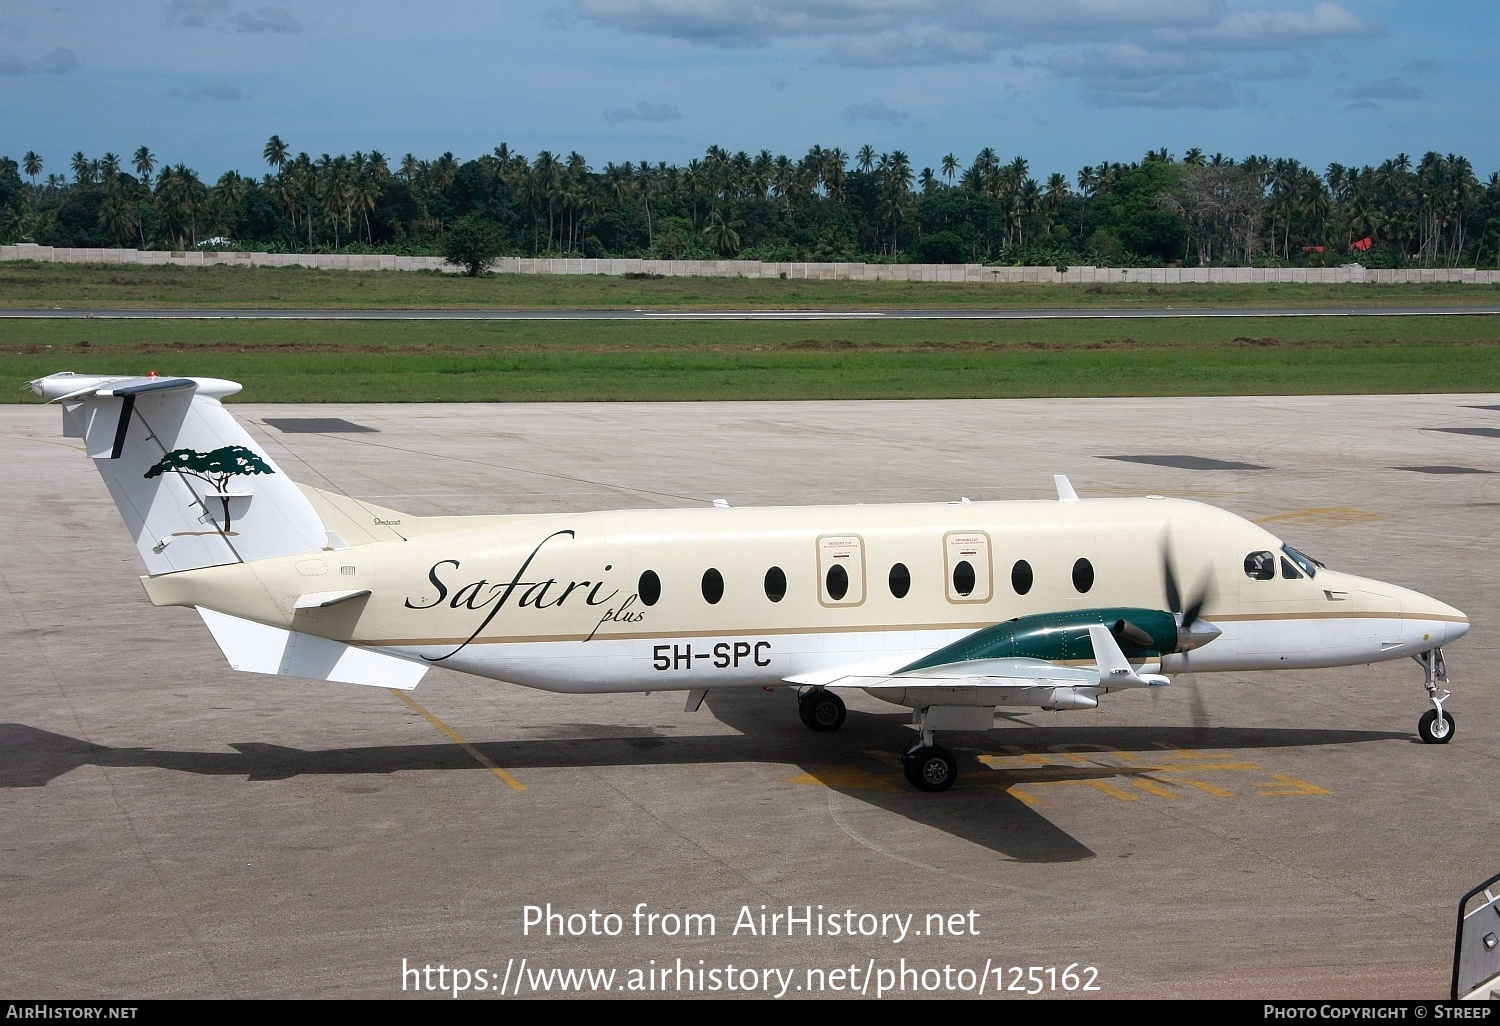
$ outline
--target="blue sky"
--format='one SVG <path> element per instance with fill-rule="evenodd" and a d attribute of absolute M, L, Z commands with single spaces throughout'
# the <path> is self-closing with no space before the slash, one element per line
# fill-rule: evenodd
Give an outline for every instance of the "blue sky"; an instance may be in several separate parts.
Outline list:
<path fill-rule="evenodd" d="M 595 168 L 625 160 L 686 162 L 710 146 L 801 155 L 812 145 L 906 150 L 916 167 L 934 166 L 951 150 L 966 164 L 982 146 L 1027 158 L 1037 176 L 1107 160 L 1134 160 L 1150 148 L 1296 157 L 1320 169 L 1331 161 L 1359 164 L 1430 150 L 1467 154 L 1482 177 L 1500 166 L 1500 120 L 1494 99 L 1500 6 L 1488 0 L 753 0 L 560 0 L 407 4 L 366 0 L 152 0 L 117 2 L 7 0 L 0 8 L 0 154 L 41 153 L 48 171 L 64 172 L 72 152 L 129 154 L 144 143 L 163 161 L 187 163 L 211 179 L 226 169 L 262 173 L 261 148 L 272 133 L 312 155 L 379 149 L 395 162 L 402 154 L 476 156 L 503 142 L 525 153 L 579 150 Z"/>

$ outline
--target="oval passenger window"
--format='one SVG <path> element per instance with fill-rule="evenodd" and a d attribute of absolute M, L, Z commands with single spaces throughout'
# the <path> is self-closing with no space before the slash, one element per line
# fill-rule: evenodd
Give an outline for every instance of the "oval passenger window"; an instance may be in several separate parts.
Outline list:
<path fill-rule="evenodd" d="M 1027 560 L 1018 560 L 1013 566 L 1011 574 L 1011 580 L 1014 591 L 1019 595 L 1024 595 L 1028 593 L 1034 582 L 1033 570 Z"/>
<path fill-rule="evenodd" d="M 638 596 L 645 606 L 654 606 L 661 596 L 661 584 L 658 576 L 653 570 L 646 570 L 640 576 L 638 583 Z"/>
<path fill-rule="evenodd" d="M 837 563 L 828 568 L 825 581 L 828 594 L 835 602 L 841 600 L 846 596 L 849 586 L 849 580 L 848 573 L 842 565 Z"/>
<path fill-rule="evenodd" d="M 976 574 L 973 566 L 966 560 L 960 560 L 953 569 L 953 586 L 958 595 L 962 597 L 967 597 L 973 592 L 976 582 Z"/>
<path fill-rule="evenodd" d="M 904 598 L 909 592 L 911 581 L 909 570 L 904 564 L 898 562 L 892 566 L 889 575 L 889 587 L 893 596 L 898 599 Z"/>
<path fill-rule="evenodd" d="M 716 604 L 724 595 L 724 581 L 718 569 L 711 568 L 705 571 L 702 580 L 702 593 L 705 600 L 710 604 Z"/>
<path fill-rule="evenodd" d="M 1080 593 L 1086 593 L 1092 588 L 1094 581 L 1094 570 L 1089 560 L 1085 558 L 1080 558 L 1075 562 L 1072 573 L 1072 579 L 1075 589 Z"/>
<path fill-rule="evenodd" d="M 785 575 L 781 568 L 773 565 L 766 573 L 764 581 L 765 592 L 768 599 L 774 603 L 781 601 L 785 596 L 787 588 L 787 583 Z"/>

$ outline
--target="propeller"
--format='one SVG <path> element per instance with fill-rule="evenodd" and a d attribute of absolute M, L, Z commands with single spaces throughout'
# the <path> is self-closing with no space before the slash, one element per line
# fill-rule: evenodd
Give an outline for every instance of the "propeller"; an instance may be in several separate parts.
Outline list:
<path fill-rule="evenodd" d="M 1195 594 L 1185 603 L 1170 553 L 1169 533 L 1164 530 L 1161 541 L 1161 552 L 1164 586 L 1169 610 L 1178 621 L 1177 642 L 1176 650 L 1182 657 L 1184 671 L 1188 680 L 1188 694 L 1192 724 L 1196 731 L 1209 726 L 1209 717 L 1196 676 L 1192 669 L 1189 653 L 1219 637 L 1222 633 L 1216 626 L 1200 618 L 1201 612 L 1213 593 L 1214 576 L 1211 567 L 1205 569 Z"/>
<path fill-rule="evenodd" d="M 1207 644 L 1222 633 L 1216 626 L 1200 619 L 1201 612 L 1213 593 L 1213 573 L 1211 567 L 1205 569 L 1195 594 L 1185 603 L 1170 553 L 1169 534 L 1164 530 L 1160 546 L 1164 586 L 1169 610 L 1178 621 L 1178 634 L 1176 651 L 1183 654 Z"/>

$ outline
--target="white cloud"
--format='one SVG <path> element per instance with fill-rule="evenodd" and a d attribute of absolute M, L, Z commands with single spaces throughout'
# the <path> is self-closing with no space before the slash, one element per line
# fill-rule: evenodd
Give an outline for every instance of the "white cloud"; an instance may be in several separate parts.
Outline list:
<path fill-rule="evenodd" d="M 1304 55 L 1296 55 L 1292 59 L 1273 65 L 1248 65 L 1240 69 L 1239 77 L 1253 81 L 1270 81 L 1304 77 L 1312 71 L 1314 66 L 1313 61 Z"/>
<path fill-rule="evenodd" d="M 1369 39 L 1386 33 L 1385 26 L 1331 0 L 1289 7 L 1290 0 L 1028 0 L 571 0 L 568 16 L 604 27 L 715 47 L 767 47 L 797 42 L 823 46 L 823 62 L 865 68 L 940 66 L 983 63 L 1006 51 L 1015 59 L 1043 44 L 1055 49 L 1044 65 L 1054 76 L 1078 80 L 1096 102 L 1114 106 L 1135 103 L 1144 106 L 1224 106 L 1226 96 L 1245 101 L 1221 76 L 1223 54 L 1249 51 L 1286 52 L 1286 59 L 1241 68 L 1237 78 L 1254 81 L 1302 77 L 1316 66 L 1303 52 L 1331 42 Z M 1146 89 L 1127 86 L 1141 80 L 1155 83 Z"/>
<path fill-rule="evenodd" d="M 1200 74 L 1214 71 L 1218 66 L 1218 59 L 1214 54 L 1196 51 L 1163 53 L 1150 51 L 1134 43 L 1090 47 L 1086 50 L 1056 53 L 1048 60 L 1048 66 L 1059 76 L 1098 79 L 1128 79 L 1155 78 L 1175 74 Z"/>
<path fill-rule="evenodd" d="M 862 34 L 894 28 L 908 18 L 953 5 L 953 0 L 575 0 L 575 8 L 579 16 L 597 23 L 634 32 L 662 36 L 726 48 L 763 46 L 778 37 Z"/>
<path fill-rule="evenodd" d="M 905 121 L 909 116 L 907 112 L 890 107 L 883 99 L 877 98 L 858 104 L 847 107 L 844 115 L 846 121 L 872 121 L 899 124 Z"/>
<path fill-rule="evenodd" d="M 248 94 L 232 84 L 221 81 L 206 81 L 190 88 L 174 87 L 169 91 L 171 96 L 181 99 L 193 101 L 201 100 L 236 101 L 248 99 Z"/>
<path fill-rule="evenodd" d="M 292 34 L 303 32 L 303 25 L 284 8 L 279 6 L 262 6 L 252 13 L 237 13 L 233 19 L 239 31 L 248 33 L 269 32 Z"/>
<path fill-rule="evenodd" d="M 934 33 L 920 38 L 905 33 L 852 38 L 838 41 L 831 48 L 826 59 L 831 63 L 861 67 L 929 66 L 987 62 L 992 59 L 994 50 L 983 37 L 973 34 Z"/>
<path fill-rule="evenodd" d="M 1147 79 L 1087 83 L 1087 97 L 1100 107 L 1142 107 L 1167 109 L 1190 108 L 1222 109 L 1237 105 L 1242 101 L 1233 83 L 1221 78 L 1193 76 L 1180 78 L 1162 77 Z"/>
<path fill-rule="evenodd" d="M 628 122 L 639 122 L 658 123 L 676 120 L 681 120 L 684 116 L 676 105 L 668 104 L 651 104 L 643 101 L 636 104 L 634 108 L 625 107 L 608 110 L 604 113 L 604 119 L 610 126 Z"/>
<path fill-rule="evenodd" d="M 209 16 L 228 9 L 228 0 L 171 0 L 167 7 L 166 14 L 168 21 L 187 27 L 202 27 L 207 23 Z"/>
<path fill-rule="evenodd" d="M 1394 77 L 1363 84 L 1347 91 L 1349 97 L 1358 100 L 1415 100 L 1425 97 L 1425 91 L 1422 86 L 1405 82 Z"/>
<path fill-rule="evenodd" d="M 1385 35 L 1383 24 L 1365 20 L 1342 6 L 1326 1 L 1314 4 L 1311 11 L 1287 10 L 1242 10 L 1229 13 L 1210 26 L 1186 32 L 1164 32 L 1164 41 L 1184 45 L 1211 45 L 1228 49 L 1279 49 L 1310 44 L 1326 40 L 1369 38 Z"/>
<path fill-rule="evenodd" d="M 0 75 L 17 76 L 32 74 L 66 74 L 78 68 L 82 64 L 75 52 L 67 48 L 59 47 L 50 51 L 38 59 L 29 60 L 9 55 L 0 55 Z"/>

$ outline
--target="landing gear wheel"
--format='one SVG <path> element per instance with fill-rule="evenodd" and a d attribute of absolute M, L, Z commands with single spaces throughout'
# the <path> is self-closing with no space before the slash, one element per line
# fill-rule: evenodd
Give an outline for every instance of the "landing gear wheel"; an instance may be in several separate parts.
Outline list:
<path fill-rule="evenodd" d="M 915 788 L 927 792 L 940 792 L 950 789 L 957 778 L 957 767 L 955 758 L 949 751 L 937 744 L 910 748 L 903 756 L 903 768 L 907 779 Z"/>
<path fill-rule="evenodd" d="M 799 713 L 803 723 L 814 731 L 823 732 L 832 732 L 838 730 L 845 722 L 846 708 L 841 699 L 834 693 L 824 688 L 815 688 L 799 697 Z"/>
<path fill-rule="evenodd" d="M 1418 733 L 1423 742 L 1429 744 L 1446 744 L 1452 739 L 1456 728 L 1453 717 L 1444 710 L 1439 720 L 1439 710 L 1433 709 L 1423 714 L 1418 723 Z"/>

